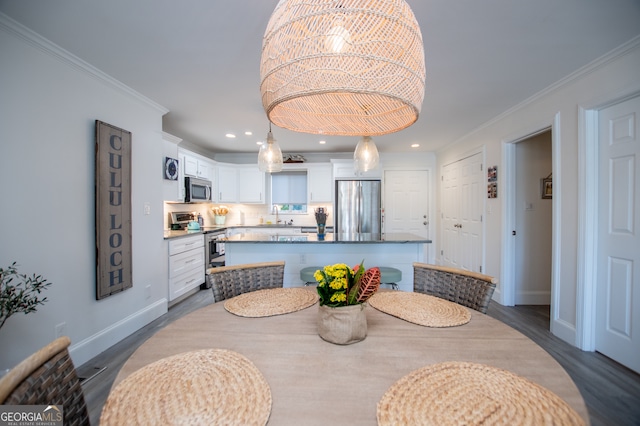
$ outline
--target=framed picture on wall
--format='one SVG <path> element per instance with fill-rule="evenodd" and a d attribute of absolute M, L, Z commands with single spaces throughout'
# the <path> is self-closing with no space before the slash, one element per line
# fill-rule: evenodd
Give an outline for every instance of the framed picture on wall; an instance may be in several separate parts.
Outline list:
<path fill-rule="evenodd" d="M 541 179 L 541 198 L 544 199 L 551 199 L 552 197 L 552 177 L 548 177 L 546 178 Z"/>
<path fill-rule="evenodd" d="M 497 166 L 492 166 L 487 169 L 488 178 L 488 182 L 497 182 Z"/>
<path fill-rule="evenodd" d="M 487 197 L 491 199 L 493 198 L 497 198 L 497 183 L 493 182 L 488 184 L 488 188 Z"/>
<path fill-rule="evenodd" d="M 164 170 L 164 179 L 169 180 L 178 180 L 178 160 L 169 157 L 165 157 Z"/>

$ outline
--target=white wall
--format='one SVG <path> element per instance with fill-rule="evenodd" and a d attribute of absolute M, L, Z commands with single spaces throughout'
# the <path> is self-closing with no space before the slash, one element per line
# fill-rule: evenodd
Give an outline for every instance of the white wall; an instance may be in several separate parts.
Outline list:
<path fill-rule="evenodd" d="M 0 237 L 0 265 L 5 267 L 17 260 L 20 272 L 41 274 L 53 284 L 44 294 L 50 300 L 33 314 L 12 316 L 0 331 L 0 368 L 9 368 L 56 337 L 55 326 L 66 322 L 66 333 L 72 340 L 71 355 L 78 366 L 167 311 L 167 251 L 162 231 L 163 202 L 161 176 L 163 151 L 162 132 L 162 115 L 167 111 L 0 14 L 0 156 L 2 163 L 0 170 L 0 223 L 4 224 Z M 94 129 L 96 118 L 132 132 L 132 212 L 133 288 L 99 301 L 95 300 Z M 150 202 L 151 215 L 143 215 L 144 202 Z"/>
<path fill-rule="evenodd" d="M 578 232 L 581 213 L 578 209 L 579 193 L 583 186 L 579 179 L 579 168 L 580 146 L 583 130 L 579 117 L 579 107 L 591 108 L 607 100 L 611 101 L 640 90 L 640 38 L 636 38 L 487 123 L 468 135 L 438 153 L 438 169 L 474 149 L 485 149 L 486 165 L 498 165 L 498 170 L 505 170 L 506 144 L 521 139 L 542 129 L 553 125 L 554 230 L 552 323 L 551 328 L 552 332 L 572 344 L 576 344 L 578 290 L 582 283 L 578 282 L 577 275 L 579 257 L 578 248 L 580 236 Z M 503 215 L 506 210 L 504 193 L 511 183 L 505 177 L 505 173 L 498 173 L 499 199 L 493 200 L 491 212 L 486 212 L 485 231 L 486 273 L 495 276 L 499 282 L 494 298 L 503 304 L 506 286 L 513 285 L 504 274 L 510 266 L 502 263 L 505 254 L 505 244 L 511 232 L 502 225 L 509 219 Z"/>

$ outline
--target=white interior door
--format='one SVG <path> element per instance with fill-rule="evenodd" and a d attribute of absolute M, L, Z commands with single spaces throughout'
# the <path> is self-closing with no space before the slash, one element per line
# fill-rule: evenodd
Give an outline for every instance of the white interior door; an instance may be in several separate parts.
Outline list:
<path fill-rule="evenodd" d="M 482 222 L 483 202 L 485 194 L 482 154 L 479 153 L 443 167 L 442 184 L 442 236 L 441 257 L 443 265 L 482 273 Z"/>
<path fill-rule="evenodd" d="M 384 180 L 385 184 L 384 195 L 384 207 L 385 211 L 384 222 L 384 230 L 391 233 L 406 232 L 415 234 L 426 238 L 430 238 L 429 227 L 429 190 L 430 184 L 428 171 L 385 171 Z M 426 248 L 424 252 L 426 257 L 428 252 Z"/>
<path fill-rule="evenodd" d="M 481 271 L 482 261 L 482 245 L 481 241 L 482 229 L 482 220 L 483 202 L 486 191 L 484 191 L 485 184 L 481 189 L 481 183 L 487 182 L 483 175 L 483 170 L 481 158 L 481 154 L 477 154 L 464 160 L 460 169 L 461 175 L 461 192 L 459 222 L 459 237 L 460 267 L 465 270 L 479 272 Z"/>
<path fill-rule="evenodd" d="M 596 350 L 623 364 L 636 372 L 640 372 L 640 234 L 639 230 L 640 222 L 640 140 L 638 134 L 638 117 L 640 113 L 640 96 L 599 111 L 599 163 L 598 266 L 596 329 Z"/>
<path fill-rule="evenodd" d="M 423 237 L 429 237 L 429 210 L 428 200 L 429 176 L 427 171 L 385 171 L 385 196 L 384 200 L 385 216 L 385 232 L 407 232 L 416 234 Z"/>
<path fill-rule="evenodd" d="M 460 209 L 460 192 L 459 173 L 461 162 L 460 161 L 443 166 L 442 183 L 442 197 L 441 201 L 442 211 L 442 231 L 441 258 L 444 265 L 459 268 L 459 251 L 458 247 L 459 241 L 459 229 L 458 229 Z"/>

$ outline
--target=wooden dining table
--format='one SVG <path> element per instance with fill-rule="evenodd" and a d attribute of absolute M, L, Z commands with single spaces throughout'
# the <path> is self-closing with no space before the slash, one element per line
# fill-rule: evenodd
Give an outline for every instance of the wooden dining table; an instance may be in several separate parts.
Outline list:
<path fill-rule="evenodd" d="M 226 311 L 222 301 L 199 309 L 166 326 L 141 345 L 124 364 L 114 383 L 114 388 L 130 374 L 151 363 L 173 355 L 204 349 L 224 349 L 234 351 L 249 359 L 264 376 L 271 390 L 272 402 L 269 425 L 375 425 L 377 404 L 389 388 L 404 376 L 420 368 L 442 362 L 459 361 L 483 364 L 507 370 L 546 388 L 561 398 L 589 425 L 588 412 L 579 391 L 566 371 L 543 349 L 521 333 L 501 322 L 477 311 L 469 309 L 471 316 L 469 323 L 453 327 L 432 328 L 415 324 L 382 312 L 370 306 L 366 307 L 368 334 L 363 341 L 349 345 L 336 345 L 320 339 L 317 330 L 318 303 L 293 313 L 256 318 L 241 317 Z M 205 388 L 192 398 L 207 397 Z M 217 404 L 213 397 L 210 404 Z"/>

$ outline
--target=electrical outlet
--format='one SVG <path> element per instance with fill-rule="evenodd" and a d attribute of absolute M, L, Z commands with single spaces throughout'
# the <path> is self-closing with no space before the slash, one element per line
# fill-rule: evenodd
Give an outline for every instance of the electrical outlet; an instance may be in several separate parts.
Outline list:
<path fill-rule="evenodd" d="M 306 254 L 300 254 L 300 264 L 306 264 Z"/>
<path fill-rule="evenodd" d="M 150 202 L 145 202 L 144 205 L 144 215 L 150 215 L 151 211 L 151 209 Z"/>
<path fill-rule="evenodd" d="M 57 324 L 55 327 L 55 337 L 57 338 L 68 335 L 67 334 L 67 326 L 66 322 L 64 322 Z"/>

